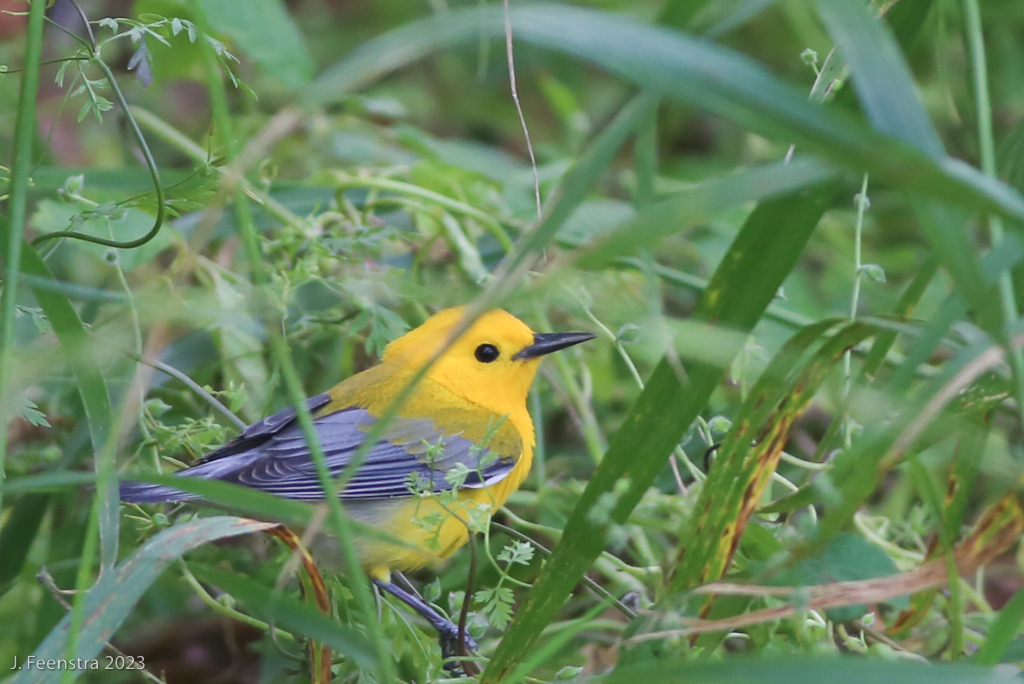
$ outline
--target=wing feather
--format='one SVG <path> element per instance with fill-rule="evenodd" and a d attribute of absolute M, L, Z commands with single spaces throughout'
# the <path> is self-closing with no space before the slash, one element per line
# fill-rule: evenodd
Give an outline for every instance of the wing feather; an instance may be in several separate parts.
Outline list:
<path fill-rule="evenodd" d="M 480 447 L 479 418 L 467 412 L 458 416 L 448 412 L 441 427 L 429 419 L 397 418 L 388 426 L 385 436 L 371 447 L 340 495 L 343 500 L 365 500 L 411 496 L 415 490 L 441 492 L 452 488 L 447 476 L 457 469 L 465 476 L 459 487 L 476 488 L 492 485 L 508 476 L 522 452 L 522 441 L 511 425 L 501 425 L 489 435 L 493 438 Z M 178 473 L 182 476 L 225 480 L 292 499 L 312 501 L 325 497 L 311 454 L 293 408 L 288 408 L 247 428 L 239 437 L 203 458 L 195 465 Z M 330 474 L 337 477 L 348 467 L 376 419 L 364 409 L 350 408 L 314 418 L 314 423 Z M 174 488 L 135 482 L 123 482 L 120 498 L 134 502 L 180 501 L 199 498 Z M 329 404 L 329 395 L 319 395 L 308 402 L 313 412 Z"/>

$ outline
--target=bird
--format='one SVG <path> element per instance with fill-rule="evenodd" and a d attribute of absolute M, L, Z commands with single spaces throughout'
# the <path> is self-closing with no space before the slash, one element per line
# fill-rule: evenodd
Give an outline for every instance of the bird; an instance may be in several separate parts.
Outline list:
<path fill-rule="evenodd" d="M 449 342 L 466 314 L 464 306 L 439 310 L 418 327 L 387 344 L 379 363 L 308 399 L 307 406 L 330 474 L 337 477 L 345 470 L 377 420 L 418 373 L 446 345 L 400 409 L 346 480 L 339 494 L 344 509 L 353 519 L 385 531 L 404 544 L 361 538 L 356 540 L 360 562 L 374 584 L 418 612 L 438 633 L 443 658 L 459 655 L 460 641 L 469 650 L 478 648 L 472 638 L 418 595 L 393 583 L 392 573 L 438 567 L 469 541 L 469 520 L 480 511 L 493 514 L 519 488 L 531 469 L 536 434 L 526 403 L 542 357 L 596 337 L 590 332 L 536 333 L 518 318 L 500 308 L 481 314 L 454 342 Z M 227 481 L 294 500 L 321 502 L 325 495 L 294 407 L 288 407 L 247 427 L 241 434 L 175 475 Z M 169 486 L 126 480 L 120 482 L 120 500 L 137 504 L 195 501 L 202 497 Z"/>

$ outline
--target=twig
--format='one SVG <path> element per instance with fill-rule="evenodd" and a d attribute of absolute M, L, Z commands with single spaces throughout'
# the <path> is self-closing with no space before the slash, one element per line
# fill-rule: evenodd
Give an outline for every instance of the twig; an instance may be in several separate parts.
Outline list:
<path fill-rule="evenodd" d="M 509 72 L 511 94 L 514 102 L 524 135 L 527 149 L 530 160 L 533 177 L 535 198 L 538 221 L 543 219 L 542 203 L 537 166 L 528 128 L 518 94 L 513 49 L 513 42 L 511 20 L 509 9 L 509 0 L 504 0 L 504 10 L 506 53 Z"/>
<path fill-rule="evenodd" d="M 134 352 L 126 351 L 125 353 L 138 362 L 156 369 L 169 375 L 180 381 L 205 400 L 240 430 L 244 430 L 249 426 L 209 392 L 181 371 L 163 362 L 145 357 Z"/>
<path fill-rule="evenodd" d="M 607 590 L 599 585 L 588 577 L 583 576 L 581 581 L 600 598 L 608 600 L 621 612 L 628 618 L 633 619 L 637 618 L 637 613 L 626 606 L 622 601 L 618 599 Z M 520 540 L 531 544 L 546 556 L 550 556 L 552 551 L 540 543 L 526 535 L 510 527 L 492 520 L 490 525 Z"/>
<path fill-rule="evenodd" d="M 312 591 L 314 601 L 319 611 L 328 617 L 332 616 L 331 605 L 325 583 L 313 556 L 294 532 L 283 525 L 269 529 L 266 533 L 280 540 L 292 550 L 293 554 L 300 559 L 306 572 Z M 332 679 L 332 655 L 330 646 L 325 643 L 318 644 L 311 638 L 309 645 L 313 679 L 312 684 L 329 684 Z M 300 583 L 300 589 L 305 595 L 305 587 Z"/>

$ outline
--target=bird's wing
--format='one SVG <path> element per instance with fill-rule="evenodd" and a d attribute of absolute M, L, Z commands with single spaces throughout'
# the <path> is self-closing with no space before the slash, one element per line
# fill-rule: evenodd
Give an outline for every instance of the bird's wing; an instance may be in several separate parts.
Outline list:
<path fill-rule="evenodd" d="M 382 437 L 369 450 L 340 493 L 342 499 L 376 499 L 409 496 L 416 492 L 440 492 L 453 488 L 478 488 L 494 484 L 509 474 L 522 452 L 522 441 L 514 427 L 496 417 L 488 427 L 476 413 L 445 408 L 436 419 L 396 418 L 389 423 Z M 240 436 L 178 474 L 233 482 L 291 499 L 320 500 L 325 496 L 306 441 L 293 409 L 286 409 L 247 428 Z M 314 418 L 314 424 L 330 475 L 338 476 L 349 464 L 377 419 L 362 408 L 350 408 Z M 180 501 L 199 497 L 168 487 L 126 482 L 121 487 L 121 499 L 134 502 Z M 309 400 L 311 410 L 323 408 L 331 399 L 324 394 Z"/>

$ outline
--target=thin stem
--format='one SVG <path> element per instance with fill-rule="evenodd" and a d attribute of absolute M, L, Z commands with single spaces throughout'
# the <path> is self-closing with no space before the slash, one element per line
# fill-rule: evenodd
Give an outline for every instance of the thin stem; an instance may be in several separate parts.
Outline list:
<path fill-rule="evenodd" d="M 46 2 L 42 0 L 33 0 L 30 5 L 25 48 L 25 58 L 16 124 L 9 199 L 8 241 L 4 256 L 5 275 L 2 302 L 0 328 L 0 510 L 2 510 L 2 492 L 6 476 L 7 428 L 11 413 L 8 409 L 13 404 L 8 398 L 14 346 L 15 319 L 17 312 L 17 287 L 20 277 L 21 253 L 27 210 L 27 198 L 30 170 L 32 166 L 32 147 L 35 136 L 35 118 Z"/>
<path fill-rule="evenodd" d="M 605 599 L 609 601 L 626 616 L 633 620 L 637 617 L 636 613 L 626 606 L 613 595 L 588 577 L 584 576 L 581 581 L 590 589 L 594 592 L 597 597 Z M 508 526 L 492 521 L 491 525 L 499 529 L 507 534 L 532 545 L 541 552 L 544 556 L 550 556 L 552 551 L 528 536 Z M 504 509 L 504 513 L 508 514 L 508 510 Z"/>
<path fill-rule="evenodd" d="M 986 58 L 981 14 L 978 0 L 963 0 L 967 36 L 968 54 L 972 69 L 981 166 L 984 173 L 993 178 L 997 177 L 995 148 L 992 124 L 992 110 L 988 82 Z M 1007 327 L 1018 320 L 1018 312 L 1011 270 L 1006 268 L 999 276 L 998 285 L 1004 322 Z M 1014 377 L 1019 418 L 1024 422 L 1024 351 L 1007 344 L 1008 358 Z M 995 214 L 989 214 L 988 220 L 991 249 L 995 252 L 1002 247 L 1005 237 L 1002 218 Z"/>
<path fill-rule="evenodd" d="M 473 599 L 473 588 L 478 566 L 478 558 L 475 533 L 467 526 L 469 537 L 468 543 L 470 550 L 470 564 L 465 591 L 458 621 L 458 637 L 459 643 L 458 647 L 460 655 L 467 658 L 471 656 L 466 645 L 467 624 L 470 605 Z M 474 677 L 480 674 L 481 670 L 474 661 L 462 661 L 462 666 L 467 676 Z"/>
<path fill-rule="evenodd" d="M 622 344 L 621 340 L 593 314 L 589 307 L 584 305 L 583 309 L 592 322 L 611 340 L 620 356 L 626 365 L 634 381 L 642 392 L 645 384 L 635 364 Z M 669 463 L 678 489 L 683 496 L 688 495 L 688 490 L 682 479 L 677 460 L 681 460 L 688 466 L 692 473 L 695 468 L 687 457 L 681 446 L 676 445 Z"/>
<path fill-rule="evenodd" d="M 200 599 L 215 612 L 253 627 L 263 632 L 267 632 L 271 629 L 269 624 L 229 607 L 212 596 L 191 572 L 183 560 L 178 563 L 183 577 Z M 278 628 L 276 632 L 285 636 L 294 642 L 296 637 Z"/>
<path fill-rule="evenodd" d="M 279 322 L 266 320 L 272 355 L 279 368 L 291 401 L 296 408 L 298 421 L 309 447 L 318 477 L 323 487 L 330 521 L 342 551 L 346 567 L 352 579 L 352 589 L 356 604 L 364 619 L 369 638 L 374 647 L 380 682 L 395 682 L 394 665 L 390 654 L 385 651 L 379 623 L 375 618 L 375 610 L 366 575 L 360 561 L 348 520 L 342 509 L 338 494 L 339 483 L 331 476 L 306 402 L 301 380 L 290 357 L 287 342 L 281 332 Z M 228 106 L 224 83 L 219 71 L 217 58 L 208 42 L 203 40 L 203 56 L 215 125 L 219 130 L 228 160 L 233 163 L 239 151 Z M 263 289 L 268 279 L 264 269 L 259 239 L 244 190 L 237 184 L 233 204 L 256 293 L 263 299 Z M 191 5 L 196 17 L 196 25 L 202 35 L 209 35 L 209 28 L 198 0 L 193 0 Z M 347 470 L 354 471 L 370 445 L 372 433 L 353 457 L 354 465 Z"/>
<path fill-rule="evenodd" d="M 542 203 L 537 166 L 528 128 L 518 94 L 513 49 L 513 39 L 511 21 L 509 10 L 509 0 L 503 0 L 504 10 L 506 53 L 510 82 L 510 89 L 524 135 L 526 146 L 531 163 L 534 185 L 535 202 L 538 221 L 543 221 Z"/>
<path fill-rule="evenodd" d="M 780 453 L 780 460 L 803 469 L 815 471 L 827 471 L 832 469 L 831 463 L 822 463 L 801 459 L 784 451 Z"/>
<path fill-rule="evenodd" d="M 240 430 L 246 430 L 247 424 L 236 415 L 232 411 L 209 392 L 185 374 L 172 366 L 158 360 L 150 359 L 139 353 L 126 352 L 135 360 L 173 377 L 181 382 L 206 401 Z"/>
<path fill-rule="evenodd" d="M 147 110 L 137 106 L 132 106 L 132 113 L 141 125 L 169 145 L 199 164 L 210 164 L 210 158 L 208 151 L 166 122 Z M 268 194 L 257 189 L 244 177 L 238 181 L 248 197 L 259 204 L 267 214 L 289 226 L 298 226 L 301 222 L 300 218 Z M 223 176 L 229 176 L 229 170 L 222 166 L 211 166 L 210 168 Z"/>
<path fill-rule="evenodd" d="M 78 0 L 69 0 L 78 14 L 85 28 L 88 37 L 92 52 L 96 53 L 98 50 L 97 44 L 93 30 L 89 20 L 87 16 L 77 1 Z"/>
<path fill-rule="evenodd" d="M 40 235 L 32 241 L 32 245 L 36 246 L 45 241 L 60 238 L 71 238 L 118 249 L 135 249 L 153 240 L 161 229 L 166 217 L 165 194 L 159 175 L 159 170 L 146 141 L 114 76 L 108 65 L 103 61 L 98 53 L 93 53 L 92 61 L 103 73 L 123 112 L 148 168 L 156 192 L 156 216 L 152 227 L 149 232 L 137 239 L 121 242 L 87 235 L 71 231 L 58 231 Z"/>
<path fill-rule="evenodd" d="M 869 177 L 865 172 L 863 176 L 860 191 L 855 198 L 856 210 L 856 215 L 854 241 L 854 277 L 851 298 L 849 317 L 851 321 L 856 321 L 859 305 L 862 275 L 862 239 L 864 215 L 869 204 L 867 194 Z M 847 350 L 844 355 L 843 365 L 844 377 L 843 402 L 848 406 L 853 383 L 852 370 L 852 350 Z M 847 449 L 852 446 L 852 423 L 848 415 L 844 417 L 844 444 Z"/>

